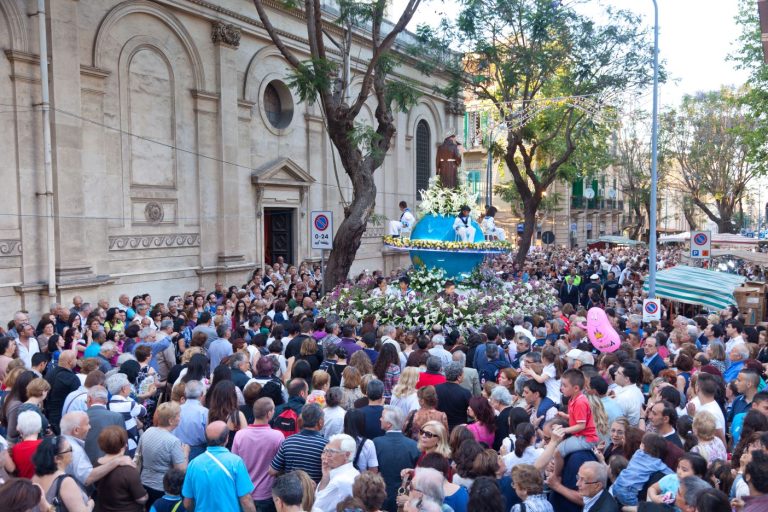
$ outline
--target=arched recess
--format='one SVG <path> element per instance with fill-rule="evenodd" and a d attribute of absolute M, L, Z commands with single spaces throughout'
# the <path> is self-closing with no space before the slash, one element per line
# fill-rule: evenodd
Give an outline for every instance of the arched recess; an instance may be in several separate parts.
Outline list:
<path fill-rule="evenodd" d="M 30 52 L 26 17 L 22 16 L 17 4 L 17 0 L 0 0 L 0 12 L 7 25 L 8 31 L 10 35 L 10 49 L 25 52 Z"/>
<path fill-rule="evenodd" d="M 128 0 L 113 8 L 102 21 L 95 36 L 93 47 L 93 66 L 100 69 L 108 68 L 107 63 L 106 49 L 110 46 L 105 43 L 112 35 L 112 31 L 120 20 L 126 16 L 133 14 L 145 14 L 155 17 L 163 22 L 176 36 L 184 48 L 191 65 L 194 78 L 194 86 L 196 90 L 201 91 L 207 90 L 203 63 L 193 39 L 183 24 L 173 14 L 154 3 L 146 0 Z"/>
<path fill-rule="evenodd" d="M 442 136 L 443 122 L 443 118 L 435 102 L 430 98 L 421 98 L 414 107 L 409 110 L 406 121 L 406 139 L 411 138 L 415 136 L 415 131 L 419 120 L 426 117 L 436 141 Z"/>
<path fill-rule="evenodd" d="M 175 189 L 177 185 L 177 164 L 175 147 L 179 146 L 177 135 L 177 113 L 181 108 L 178 102 L 174 66 L 161 47 L 159 42 L 145 36 L 139 36 L 129 41 L 123 48 L 119 65 L 121 89 L 121 116 L 124 134 L 123 145 L 130 175 L 130 185 Z"/>

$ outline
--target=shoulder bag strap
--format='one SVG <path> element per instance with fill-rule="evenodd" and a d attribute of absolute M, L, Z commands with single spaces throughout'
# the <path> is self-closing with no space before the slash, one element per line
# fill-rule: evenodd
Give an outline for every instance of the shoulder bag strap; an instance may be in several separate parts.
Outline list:
<path fill-rule="evenodd" d="M 205 453 L 208 457 L 214 461 L 224 472 L 230 479 L 233 483 L 234 485 L 235 481 L 234 478 L 230 472 L 223 464 L 220 460 L 211 454 L 210 451 L 206 450 Z"/>

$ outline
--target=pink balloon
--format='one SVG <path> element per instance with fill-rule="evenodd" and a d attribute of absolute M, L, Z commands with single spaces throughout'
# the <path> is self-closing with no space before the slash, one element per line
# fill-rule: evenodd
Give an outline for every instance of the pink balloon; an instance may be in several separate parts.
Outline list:
<path fill-rule="evenodd" d="M 615 352 L 620 346 L 620 337 L 611 324 L 604 310 L 600 308 L 594 307 L 587 312 L 587 322 L 586 329 L 590 340 L 593 346 L 602 352 Z"/>

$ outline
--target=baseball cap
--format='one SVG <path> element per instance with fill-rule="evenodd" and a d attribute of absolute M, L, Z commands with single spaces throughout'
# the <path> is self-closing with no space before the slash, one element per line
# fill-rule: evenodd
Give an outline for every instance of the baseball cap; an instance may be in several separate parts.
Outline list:
<path fill-rule="evenodd" d="M 578 349 L 571 349 L 565 356 L 574 360 L 578 360 L 584 364 L 594 365 L 594 358 L 592 354 Z"/>

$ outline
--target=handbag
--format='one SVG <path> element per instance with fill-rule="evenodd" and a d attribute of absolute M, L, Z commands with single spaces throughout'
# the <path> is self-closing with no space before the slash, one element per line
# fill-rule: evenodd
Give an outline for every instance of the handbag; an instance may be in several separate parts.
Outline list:
<path fill-rule="evenodd" d="M 407 496 L 410 492 L 411 473 L 405 476 L 402 480 L 401 485 L 397 490 L 397 496 Z M 397 512 L 403 512 L 404 508 L 404 504 L 397 504 Z"/>
<path fill-rule="evenodd" d="M 142 472 L 143 455 L 142 452 L 142 437 L 140 437 L 134 457 L 134 463 L 140 476 Z"/>

